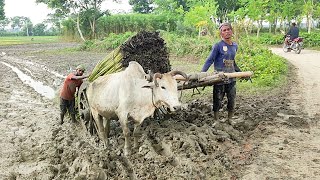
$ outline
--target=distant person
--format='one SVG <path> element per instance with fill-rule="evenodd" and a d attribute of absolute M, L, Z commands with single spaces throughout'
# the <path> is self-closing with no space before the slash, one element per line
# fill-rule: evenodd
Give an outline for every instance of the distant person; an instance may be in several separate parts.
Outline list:
<path fill-rule="evenodd" d="M 71 117 L 72 122 L 76 122 L 75 114 L 75 93 L 79 87 L 80 87 L 83 82 L 83 78 L 84 79 L 88 77 L 88 75 L 83 75 L 85 69 L 83 65 L 79 65 L 78 67 L 77 65 L 76 72 L 71 73 L 66 77 L 64 81 L 63 86 L 60 92 L 60 108 L 61 112 L 60 117 L 61 122 L 59 123 L 63 124 L 64 115 L 66 114 L 67 110 L 68 110 Z"/>
<path fill-rule="evenodd" d="M 290 35 L 290 39 L 291 41 L 294 40 L 294 39 L 299 37 L 299 29 L 300 28 L 296 27 L 296 23 L 294 22 L 293 21 L 292 25 L 289 30 L 287 34 L 288 35 Z"/>
<path fill-rule="evenodd" d="M 235 59 L 236 53 L 238 49 L 238 45 L 234 42 L 232 40 L 233 33 L 231 23 L 222 23 L 219 27 L 220 35 L 222 40 L 214 45 L 212 49 L 211 53 L 207 59 L 202 69 L 202 72 L 206 72 L 213 63 L 214 67 L 214 71 L 219 72 L 224 72 L 228 73 L 237 72 L 241 72 L 240 68 L 236 65 Z M 221 107 L 224 96 L 226 93 L 228 101 L 227 105 L 228 115 L 228 121 L 229 123 L 234 114 L 235 103 L 236 93 L 236 78 L 231 78 L 226 82 L 213 85 L 213 103 L 214 119 L 217 120 L 219 119 L 219 110 Z"/>

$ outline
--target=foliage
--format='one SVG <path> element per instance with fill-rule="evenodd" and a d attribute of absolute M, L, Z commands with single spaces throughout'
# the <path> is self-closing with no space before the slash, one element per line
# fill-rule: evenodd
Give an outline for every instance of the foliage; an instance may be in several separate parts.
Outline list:
<path fill-rule="evenodd" d="M 186 26 L 183 21 L 177 21 L 176 24 L 176 28 L 174 32 L 177 34 L 191 37 L 196 36 L 198 34 L 197 31 L 196 27 L 190 26 Z"/>
<path fill-rule="evenodd" d="M 17 16 L 13 17 L 10 19 L 11 23 L 11 28 L 13 29 L 17 27 L 17 28 L 21 29 L 26 23 L 27 22 L 31 22 L 30 18 L 22 16 Z"/>
<path fill-rule="evenodd" d="M 0 20 L 4 20 L 5 18 L 4 6 L 5 6 L 4 0 L 0 0 Z"/>
<path fill-rule="evenodd" d="M 11 37 L 9 36 L 14 37 L 21 36 L 25 36 L 23 32 L 22 31 L 16 32 L 1 31 L 0 32 L 0 37 Z"/>
<path fill-rule="evenodd" d="M 19 44 L 29 44 L 46 43 L 52 43 L 59 42 L 60 40 L 58 36 L 40 36 L 34 37 L 18 36 L 9 36 L 5 37 L 0 37 L 0 46 L 16 45 Z"/>
<path fill-rule="evenodd" d="M 46 25 L 42 23 L 38 23 L 40 24 L 36 24 L 33 28 L 33 35 L 36 36 L 41 36 L 45 35 L 45 33 Z"/>
<path fill-rule="evenodd" d="M 209 36 L 197 38 L 191 38 L 187 36 L 183 36 L 175 34 L 170 33 L 162 32 L 162 35 L 166 42 L 171 53 L 172 54 L 178 56 L 184 56 L 191 55 L 202 58 L 202 59 L 206 57 L 211 49 L 212 47 L 212 40 Z"/>
<path fill-rule="evenodd" d="M 82 35 L 82 31 L 80 30 L 86 29 L 84 30 L 90 29 L 90 33 L 86 32 L 87 37 L 91 38 L 95 38 L 96 34 L 96 20 L 100 17 L 106 13 L 101 11 L 101 5 L 104 0 L 76 0 L 72 1 L 58 0 L 36 0 L 37 3 L 42 3 L 47 4 L 49 8 L 54 9 L 56 10 L 56 14 L 60 16 L 69 16 L 69 19 L 73 17 L 75 20 L 75 14 L 77 17 L 77 22 L 80 23 L 80 15 L 81 17 L 81 28 L 79 24 L 78 29 L 78 31 L 82 39 L 84 40 L 84 37 Z"/>
<path fill-rule="evenodd" d="M 8 18 L 4 18 L 3 20 L 0 20 L 0 31 L 3 31 L 8 24 L 9 26 L 9 22 L 10 22 Z"/>
<path fill-rule="evenodd" d="M 217 0 L 218 9 L 217 10 L 217 16 L 219 17 L 218 19 L 222 21 L 226 21 L 229 19 L 227 18 L 230 13 L 236 11 L 240 8 L 240 4 L 239 0 Z"/>
<path fill-rule="evenodd" d="M 185 16 L 184 21 L 186 25 L 192 26 L 196 27 L 199 22 L 205 22 L 202 26 L 203 28 L 203 26 L 207 27 L 207 26 L 210 21 L 210 17 L 212 16 L 216 16 L 216 12 L 217 6 L 213 3 L 209 3 L 202 6 L 196 6 L 190 9 L 190 11 L 185 14 Z M 198 27 L 199 29 L 199 26 Z"/>
<path fill-rule="evenodd" d="M 253 71 L 254 73 L 253 80 L 255 81 L 254 85 L 259 86 L 267 87 L 268 86 L 273 86 L 278 83 L 281 79 L 283 75 L 287 74 L 287 66 L 285 60 L 275 55 L 269 50 L 258 44 L 251 41 L 244 40 L 239 43 L 239 51 L 236 57 L 237 62 L 241 68 L 242 71 Z"/>
<path fill-rule="evenodd" d="M 98 37 L 102 37 L 106 36 L 111 33 L 117 33 L 115 34 L 123 33 L 128 31 L 133 32 L 137 32 L 141 30 L 146 30 L 150 31 L 159 30 L 164 30 L 171 31 L 175 30 L 176 25 L 175 22 L 176 21 L 175 17 L 171 17 L 164 14 L 160 15 L 152 14 L 124 14 L 122 15 L 118 14 L 120 15 L 104 16 L 98 19 L 97 32 L 99 32 Z"/>
<path fill-rule="evenodd" d="M 86 9 L 82 11 L 79 13 L 80 19 L 80 25 L 81 29 L 87 38 L 92 39 L 96 38 L 96 20 L 105 14 L 107 12 L 100 12 L 99 10 L 92 8 L 90 9 Z"/>
<path fill-rule="evenodd" d="M 134 12 L 145 14 L 150 13 L 154 10 L 153 9 L 152 5 L 153 1 L 151 0 L 129 0 L 129 4 L 131 5 Z"/>
<path fill-rule="evenodd" d="M 158 13 L 175 14 L 177 13 L 177 9 L 185 11 L 188 11 L 190 7 L 187 4 L 188 0 L 154 0 L 154 3 L 158 6 L 155 9 L 156 12 Z"/>
<path fill-rule="evenodd" d="M 260 37 L 259 38 L 251 36 L 249 37 L 250 41 L 252 41 L 259 44 L 272 45 L 282 45 L 284 40 L 284 35 L 282 34 L 276 34 L 266 33 L 262 33 Z M 319 47 L 320 45 L 320 32 L 316 32 L 318 31 L 309 33 L 305 32 L 301 32 L 299 36 L 303 38 L 303 46 L 306 47 Z"/>
<path fill-rule="evenodd" d="M 76 25 L 75 21 L 74 21 L 71 19 L 67 19 L 62 22 L 63 29 L 62 27 L 62 33 L 64 37 L 65 35 L 65 38 L 74 39 L 78 39 L 79 36 L 77 36 Z"/>
<path fill-rule="evenodd" d="M 265 33 L 261 33 L 259 37 L 254 36 L 250 36 L 249 38 L 251 42 L 252 41 L 258 44 L 273 45 L 279 45 L 283 43 L 284 39 L 284 35 L 282 34 L 277 34 Z"/>
<path fill-rule="evenodd" d="M 301 33 L 300 35 L 303 39 L 304 37 L 303 43 L 304 47 L 315 47 L 319 48 L 320 46 L 320 33 L 319 31 L 317 32 L 305 33 Z"/>

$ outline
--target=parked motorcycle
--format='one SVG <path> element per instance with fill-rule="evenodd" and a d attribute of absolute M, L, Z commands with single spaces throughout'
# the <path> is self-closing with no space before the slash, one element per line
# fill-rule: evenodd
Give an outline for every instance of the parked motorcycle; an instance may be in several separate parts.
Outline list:
<path fill-rule="evenodd" d="M 290 52 L 292 49 L 296 54 L 300 54 L 300 53 L 303 48 L 303 38 L 299 37 L 292 40 L 290 39 L 290 35 L 286 35 L 285 38 L 283 45 L 283 51 L 286 52 Z"/>

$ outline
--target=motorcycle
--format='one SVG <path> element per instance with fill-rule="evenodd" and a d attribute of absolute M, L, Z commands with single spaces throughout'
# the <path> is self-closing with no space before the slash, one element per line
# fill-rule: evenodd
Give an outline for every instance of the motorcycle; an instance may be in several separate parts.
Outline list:
<path fill-rule="evenodd" d="M 303 38 L 299 37 L 292 40 L 290 39 L 290 35 L 286 35 L 285 38 L 283 45 L 283 51 L 286 52 L 290 52 L 292 49 L 296 54 L 300 54 L 300 53 L 303 48 Z"/>

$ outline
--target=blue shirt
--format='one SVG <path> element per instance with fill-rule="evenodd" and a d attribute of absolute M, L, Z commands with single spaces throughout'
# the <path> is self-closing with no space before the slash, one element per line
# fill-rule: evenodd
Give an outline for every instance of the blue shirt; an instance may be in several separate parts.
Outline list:
<path fill-rule="evenodd" d="M 290 39 L 292 40 L 299 37 L 299 29 L 297 27 L 293 26 L 292 26 L 287 34 L 290 35 Z"/>
<path fill-rule="evenodd" d="M 229 73 L 236 72 L 241 72 L 241 71 L 237 65 L 236 66 L 235 59 L 236 53 L 238 49 L 238 45 L 234 42 L 232 42 L 232 46 L 228 44 L 222 40 L 221 41 L 215 44 L 214 45 L 210 54 L 201 70 L 202 72 L 206 72 L 213 63 L 214 65 L 214 70 L 218 72 L 225 72 Z M 233 79 L 229 79 L 234 82 L 234 77 Z"/>
<path fill-rule="evenodd" d="M 235 62 L 235 59 L 236 53 L 238 49 L 238 45 L 234 42 L 233 41 L 231 46 L 225 42 L 221 40 L 221 41 L 217 43 L 213 46 L 210 54 L 202 68 L 201 72 L 206 72 L 213 63 L 214 67 L 214 70 L 219 72 L 223 71 L 224 72 L 239 72 L 240 70 Z"/>

